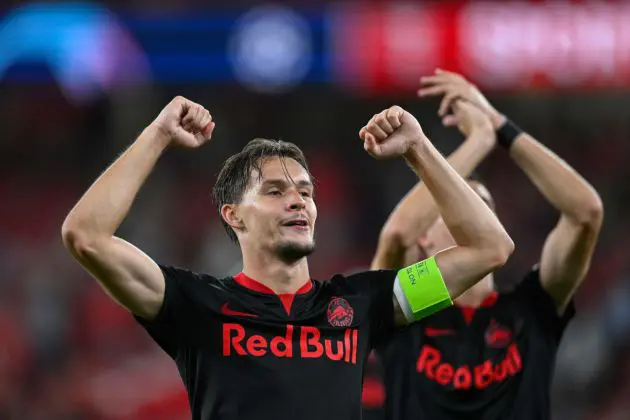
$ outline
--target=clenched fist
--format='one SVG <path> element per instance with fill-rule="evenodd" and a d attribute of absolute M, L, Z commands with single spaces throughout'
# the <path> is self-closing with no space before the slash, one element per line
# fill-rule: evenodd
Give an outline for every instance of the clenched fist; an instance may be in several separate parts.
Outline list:
<path fill-rule="evenodd" d="M 195 148 L 200 146 L 211 138 L 215 125 L 209 112 L 202 106 L 183 97 L 179 96 L 171 101 L 161 112 L 152 124 L 162 133 L 168 138 L 170 144 L 190 148 Z"/>
<path fill-rule="evenodd" d="M 409 151 L 410 147 L 427 140 L 418 121 L 408 112 L 398 106 L 392 106 L 371 118 L 367 125 L 362 128 L 359 133 L 359 137 L 364 141 L 364 149 L 371 155 L 376 158 L 389 158 L 402 156 Z"/>

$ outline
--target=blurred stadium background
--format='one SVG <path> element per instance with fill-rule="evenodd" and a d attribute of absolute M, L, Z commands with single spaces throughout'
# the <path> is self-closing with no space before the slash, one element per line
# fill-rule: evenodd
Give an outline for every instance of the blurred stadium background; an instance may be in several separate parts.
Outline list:
<path fill-rule="evenodd" d="M 301 1 L 268 3 L 242 1 L 154 0 L 31 3 L 2 0 L 0 14 L 0 418 L 27 420 L 176 420 L 189 418 L 184 390 L 173 364 L 123 310 L 112 303 L 61 247 L 60 226 L 67 211 L 106 165 L 118 155 L 173 96 L 180 94 L 207 106 L 218 124 L 211 144 L 198 151 L 168 151 L 141 194 L 120 233 L 157 260 L 223 276 L 240 270 L 239 250 L 226 237 L 208 195 L 221 161 L 254 137 L 282 138 L 304 147 L 318 181 L 318 249 L 311 261 L 315 279 L 369 265 L 380 227 L 395 204 L 416 179 L 401 161 L 375 162 L 363 152 L 356 133 L 372 114 L 396 102 L 412 111 L 444 154 L 462 141 L 457 132 L 442 128 L 436 114 L 437 101 L 419 101 L 415 96 L 418 77 L 439 67 L 461 72 L 483 88 L 495 105 L 563 157 L 597 187 L 606 205 L 606 221 L 591 271 L 577 298 L 579 314 L 566 334 L 558 363 L 553 395 L 554 419 L 630 419 L 630 218 L 630 161 L 630 2 L 343 2 Z M 502 152 L 498 149 L 479 171 L 494 194 L 500 217 L 517 243 L 517 253 L 499 274 L 499 282 L 515 282 L 537 259 L 545 236 L 558 216 Z M 378 387 L 372 387 L 370 402 L 378 401 Z"/>

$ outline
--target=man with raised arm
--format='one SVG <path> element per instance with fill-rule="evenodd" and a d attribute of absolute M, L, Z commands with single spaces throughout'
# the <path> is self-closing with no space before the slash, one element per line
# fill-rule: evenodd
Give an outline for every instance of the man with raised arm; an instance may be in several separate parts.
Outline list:
<path fill-rule="evenodd" d="M 498 290 L 491 273 L 453 301 L 455 305 L 428 317 L 400 332 L 380 352 L 386 391 L 385 416 L 386 420 L 440 420 L 468 418 L 481 419 L 542 420 L 550 418 L 550 390 L 556 354 L 563 333 L 574 312 L 572 297 L 588 270 L 603 218 L 602 203 L 597 193 L 579 174 L 546 147 L 524 132 L 492 107 L 477 88 L 457 74 L 439 71 L 423 80 L 420 96 L 444 95 L 439 111 L 445 125 L 456 125 L 468 139 L 449 157 L 450 164 L 466 178 L 494 147 L 495 142 L 506 148 L 514 161 L 525 173 L 560 216 L 558 223 L 548 236 L 539 260 L 513 291 Z M 390 216 L 382 231 L 372 268 L 376 270 L 396 269 L 418 259 L 423 252 L 425 256 L 438 255 L 456 244 L 454 231 L 439 214 L 439 209 L 428 182 L 421 182 L 412 189 Z M 479 181 L 469 180 L 470 185 L 491 209 L 494 204 L 488 191 Z"/>
<path fill-rule="evenodd" d="M 375 115 L 360 132 L 366 151 L 376 158 L 404 157 L 426 182 L 447 225 L 453 230 L 457 246 L 401 270 L 370 271 L 349 276 L 338 275 L 324 282 L 311 279 L 307 257 L 315 248 L 313 237 L 317 212 L 313 196 L 313 183 L 303 154 L 295 144 L 261 139 L 253 140 L 224 163 L 213 190 L 219 213 L 228 233 L 241 247 L 244 271 L 234 276 L 221 278 L 158 264 L 135 247 L 114 235 L 140 188 L 161 155 L 170 146 L 197 147 L 208 141 L 215 126 L 209 113 L 201 106 L 178 96 L 119 158 L 98 178 L 70 212 L 62 227 L 63 242 L 76 259 L 94 276 L 110 296 L 134 314 L 158 345 L 174 359 L 188 393 L 193 420 L 313 419 L 341 420 L 360 419 L 363 367 L 372 348 L 387 339 L 399 319 L 404 324 L 448 306 L 469 287 L 505 263 L 513 249 L 513 243 L 492 212 L 434 148 L 413 116 L 396 106 Z"/>

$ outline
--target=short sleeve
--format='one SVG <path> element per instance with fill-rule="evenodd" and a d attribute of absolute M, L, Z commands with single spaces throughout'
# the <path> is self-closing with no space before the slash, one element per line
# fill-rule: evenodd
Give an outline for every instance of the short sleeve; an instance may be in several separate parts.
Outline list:
<path fill-rule="evenodd" d="M 372 337 L 372 346 L 377 347 L 382 343 L 387 340 L 396 327 L 394 314 L 393 293 L 393 287 L 397 272 L 393 270 L 376 270 L 363 272 L 348 276 L 347 281 L 355 290 L 369 298 L 370 302 L 370 320 L 373 330 Z"/>
<path fill-rule="evenodd" d="M 134 317 L 139 323 L 149 334 L 154 341 L 172 358 L 176 358 L 182 341 L 182 333 L 187 319 L 186 315 L 190 310 L 190 304 L 186 291 L 194 282 L 198 280 L 199 275 L 187 270 L 168 266 L 159 265 L 165 280 L 165 294 L 162 306 L 155 319 L 149 321 L 138 316 L 134 315 Z"/>
<path fill-rule="evenodd" d="M 532 269 L 525 277 L 512 293 L 518 301 L 522 303 L 526 310 L 530 311 L 541 327 L 559 341 L 561 338 L 568 324 L 575 314 L 575 307 L 573 298 L 569 303 L 563 313 L 560 315 L 557 310 L 556 305 L 553 299 L 543 287 L 540 280 L 540 275 L 539 266 L 535 265 Z"/>

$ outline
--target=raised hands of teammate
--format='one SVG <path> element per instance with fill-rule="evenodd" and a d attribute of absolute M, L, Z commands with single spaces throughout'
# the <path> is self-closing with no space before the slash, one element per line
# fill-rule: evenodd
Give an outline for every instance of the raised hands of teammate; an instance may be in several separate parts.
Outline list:
<path fill-rule="evenodd" d="M 457 100 L 451 107 L 453 112 L 443 117 L 442 120 L 443 125 L 447 127 L 457 127 L 465 138 L 478 137 L 484 140 L 484 143 L 493 148 L 496 144 L 496 137 L 494 131 L 493 124 L 489 116 L 476 106 L 465 100 Z M 482 136 L 471 136 L 478 133 Z"/>
<path fill-rule="evenodd" d="M 215 125 L 209 112 L 202 106 L 179 95 L 173 99 L 161 112 L 152 124 L 162 133 L 167 137 L 169 144 L 189 148 L 196 148 L 209 141 L 213 132 Z"/>
<path fill-rule="evenodd" d="M 359 131 L 359 137 L 364 141 L 364 149 L 372 156 L 378 159 L 392 158 L 402 156 L 408 152 L 411 147 L 424 141 L 428 141 L 418 121 L 409 113 L 399 106 L 393 106 L 373 116 L 367 124 Z"/>
<path fill-rule="evenodd" d="M 470 102 L 476 106 L 490 117 L 495 127 L 503 122 L 504 118 L 489 102 L 476 86 L 457 73 L 449 72 L 438 68 L 433 75 L 420 78 L 421 87 L 418 91 L 418 96 L 423 97 L 442 96 L 442 100 L 439 107 L 438 113 L 440 117 L 445 117 L 452 109 L 453 104 L 459 100 L 464 100 Z"/>

